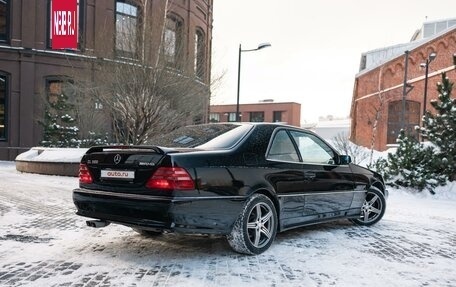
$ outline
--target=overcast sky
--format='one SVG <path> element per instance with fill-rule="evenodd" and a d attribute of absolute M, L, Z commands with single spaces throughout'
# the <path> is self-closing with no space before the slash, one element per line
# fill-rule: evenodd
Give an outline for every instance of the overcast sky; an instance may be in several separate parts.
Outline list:
<path fill-rule="evenodd" d="M 341 118 L 349 115 L 355 74 L 359 71 L 360 53 L 383 47 L 408 42 L 416 30 L 420 28 L 424 22 L 452 18 L 456 18 L 456 0 L 440 0 L 436 1 L 424 0 L 312 0 L 214 0 L 212 73 L 214 78 L 224 74 L 218 87 L 213 90 L 212 104 L 236 104 L 238 53 L 239 44 L 245 49 L 256 48 L 259 43 L 270 42 L 272 47 L 253 52 L 242 52 L 240 99 L 241 103 L 255 103 L 264 99 L 299 102 L 302 106 L 301 122 L 316 121 L 319 116 L 333 115 Z"/>

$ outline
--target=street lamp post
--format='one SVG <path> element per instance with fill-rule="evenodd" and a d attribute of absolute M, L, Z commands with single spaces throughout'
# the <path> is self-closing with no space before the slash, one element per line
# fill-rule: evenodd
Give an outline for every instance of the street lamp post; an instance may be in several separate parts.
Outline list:
<path fill-rule="evenodd" d="M 239 44 L 238 64 L 238 74 L 237 91 L 237 95 L 236 114 L 236 122 L 240 122 L 239 108 L 240 92 L 240 81 L 241 61 L 241 53 L 244 52 L 256 51 L 265 48 L 269 47 L 272 45 L 269 43 L 261 43 L 263 44 L 259 44 L 257 48 L 253 49 L 242 50 L 241 44 Z"/>
<path fill-rule="evenodd" d="M 436 53 L 432 53 L 430 54 L 429 55 L 427 60 L 426 58 L 426 62 L 421 64 L 420 66 L 423 67 L 425 67 L 425 75 L 424 90 L 423 109 L 423 116 L 425 115 L 427 102 L 427 92 L 428 80 L 429 64 L 436 58 L 437 54 Z"/>

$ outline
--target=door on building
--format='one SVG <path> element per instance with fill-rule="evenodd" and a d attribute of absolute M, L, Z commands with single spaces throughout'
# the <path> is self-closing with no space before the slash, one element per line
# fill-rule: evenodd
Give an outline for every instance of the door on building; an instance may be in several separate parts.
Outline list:
<path fill-rule="evenodd" d="M 409 101 L 405 101 L 404 122 L 402 124 L 402 112 L 403 114 L 402 99 L 397 101 L 393 101 L 388 104 L 388 121 L 387 140 L 387 144 L 396 144 L 396 141 L 401 129 L 404 128 L 406 134 L 415 138 L 418 139 L 418 133 L 415 129 L 415 126 L 420 126 L 420 117 L 421 105 L 419 102 Z"/>

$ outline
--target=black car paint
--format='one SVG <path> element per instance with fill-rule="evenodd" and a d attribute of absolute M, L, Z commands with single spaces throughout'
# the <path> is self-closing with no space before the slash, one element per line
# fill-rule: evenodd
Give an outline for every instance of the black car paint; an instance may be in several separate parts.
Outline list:
<path fill-rule="evenodd" d="M 121 169 L 131 169 L 139 153 L 154 166 L 135 166 L 138 176 L 133 182 L 106 182 L 98 181 L 89 185 L 81 184 L 80 188 L 74 191 L 73 196 L 79 215 L 105 220 L 144 229 L 155 228 L 184 232 L 228 234 L 241 211 L 245 200 L 254 193 L 263 193 L 270 197 L 276 206 L 279 222 L 279 231 L 337 218 L 358 217 L 367 189 L 374 184 L 384 190 L 382 178 L 371 171 L 352 164 L 343 165 L 333 164 L 322 165 L 275 161 L 266 159 L 267 150 L 272 136 L 278 129 L 299 130 L 292 127 L 270 124 L 256 124 L 240 142 L 231 149 L 213 151 L 209 150 L 168 150 L 163 155 L 152 151 L 119 151 L 125 158 L 114 168 Z M 150 190 L 144 187 L 144 183 L 158 166 L 185 167 L 197 184 L 195 190 L 171 191 Z M 84 156 L 81 163 L 87 163 L 91 172 L 98 176 L 101 168 L 113 168 L 109 165 L 93 164 L 94 159 L 100 162 L 110 161 L 114 154 L 102 152 Z"/>

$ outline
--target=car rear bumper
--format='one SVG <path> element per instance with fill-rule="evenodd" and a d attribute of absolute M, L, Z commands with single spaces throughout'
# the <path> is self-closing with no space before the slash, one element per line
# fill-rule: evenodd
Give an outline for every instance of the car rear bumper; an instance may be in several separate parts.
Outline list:
<path fill-rule="evenodd" d="M 73 200 L 77 210 L 77 214 L 83 216 L 107 221 L 141 229 L 158 229 L 188 233 L 228 234 L 241 211 L 246 198 L 241 196 L 207 197 L 169 197 L 101 191 L 78 188 L 73 191 Z"/>

